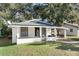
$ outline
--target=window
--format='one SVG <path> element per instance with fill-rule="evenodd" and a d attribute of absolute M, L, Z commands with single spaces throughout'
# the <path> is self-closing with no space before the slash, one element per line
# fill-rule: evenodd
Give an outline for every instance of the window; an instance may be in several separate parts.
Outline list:
<path fill-rule="evenodd" d="M 73 32 L 73 29 L 70 29 L 70 32 Z"/>
<path fill-rule="evenodd" d="M 21 27 L 21 36 L 28 36 L 28 28 L 26 27 Z"/>

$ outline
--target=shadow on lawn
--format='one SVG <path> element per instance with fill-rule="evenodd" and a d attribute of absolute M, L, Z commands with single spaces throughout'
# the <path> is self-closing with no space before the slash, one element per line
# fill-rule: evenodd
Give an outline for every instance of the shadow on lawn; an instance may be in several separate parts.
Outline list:
<path fill-rule="evenodd" d="M 35 43 L 31 43 L 27 45 L 35 45 L 33 46 L 41 45 L 45 45 L 47 43 L 45 42 L 33 42 Z"/>
<path fill-rule="evenodd" d="M 6 37 L 0 37 L 0 47 L 4 47 L 16 45 L 14 44 L 16 43 L 12 44 L 12 40 Z"/>
<path fill-rule="evenodd" d="M 11 46 L 15 45 L 15 43 L 13 44 L 0 44 L 0 47 L 4 47 Z"/>
<path fill-rule="evenodd" d="M 59 46 L 55 48 L 58 49 L 71 51 L 79 51 L 79 46 L 77 46 L 74 44 L 65 44 L 63 43 Z M 78 45 L 79 45 L 79 44 L 78 43 Z"/>

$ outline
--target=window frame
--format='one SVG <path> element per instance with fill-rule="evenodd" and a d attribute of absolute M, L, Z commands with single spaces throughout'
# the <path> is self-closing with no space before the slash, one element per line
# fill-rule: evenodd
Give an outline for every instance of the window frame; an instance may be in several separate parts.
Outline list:
<path fill-rule="evenodd" d="M 70 32 L 73 32 L 73 29 L 71 27 Z"/>

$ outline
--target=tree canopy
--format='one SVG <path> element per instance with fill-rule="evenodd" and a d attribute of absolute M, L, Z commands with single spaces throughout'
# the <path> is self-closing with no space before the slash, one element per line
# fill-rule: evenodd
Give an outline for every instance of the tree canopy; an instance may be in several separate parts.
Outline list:
<path fill-rule="evenodd" d="M 77 15 L 79 12 L 77 11 L 73 8 L 74 6 L 74 4 L 66 3 L 34 3 L 36 4 L 32 3 L 10 3 L 12 4 L 8 3 L 2 3 L 4 4 L 0 4 L 0 15 L 1 19 L 4 18 L 2 19 L 9 20 L 15 22 L 19 22 L 27 20 L 30 20 L 34 18 L 42 18 L 42 20 L 47 19 L 48 19 L 48 20 L 51 24 L 52 22 L 56 25 L 59 26 L 57 25 L 62 25 L 64 22 L 65 21 L 73 23 L 75 22 L 78 23 L 78 19 L 79 19 L 78 15 Z"/>
<path fill-rule="evenodd" d="M 55 3 L 47 3 L 47 4 L 35 6 L 37 7 L 36 10 L 37 14 L 39 14 L 42 19 L 43 19 L 47 18 L 49 22 L 53 22 L 54 24 L 58 26 L 63 24 L 65 22 L 63 21 L 72 22 L 70 23 L 76 22 L 77 18 L 77 17 L 74 13 L 75 9 L 73 8 L 72 4 L 66 3 L 60 3 L 62 4 L 58 3 L 57 4 Z"/>
<path fill-rule="evenodd" d="M 10 32 L 10 29 L 5 26 L 6 22 L 6 21 L 10 20 L 12 22 L 21 22 L 27 20 L 36 19 L 41 18 L 43 22 L 44 19 L 46 19 L 51 23 L 52 23 L 57 26 L 61 26 L 65 23 L 63 22 L 75 23 L 79 24 L 79 15 L 78 17 L 79 13 L 79 6 L 78 8 L 79 5 L 78 4 L 64 3 L 1 3 L 0 6 L 0 26 L 3 30 L 3 33 L 4 35 Z"/>

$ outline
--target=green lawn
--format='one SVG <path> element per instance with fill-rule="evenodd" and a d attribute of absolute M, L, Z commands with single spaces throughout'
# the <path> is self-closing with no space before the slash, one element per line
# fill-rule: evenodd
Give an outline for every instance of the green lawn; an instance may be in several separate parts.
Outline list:
<path fill-rule="evenodd" d="M 78 55 L 79 57 L 79 44 L 77 45 L 67 45 L 62 43 L 56 42 L 51 42 L 43 43 L 45 42 L 41 43 L 42 42 L 39 43 L 29 44 L 15 45 L 5 45 L 7 46 L 4 45 L 0 47 L 0 55 L 4 55 L 15 56 L 29 56 L 27 55 L 32 56 L 49 56 L 47 55 L 52 56 L 65 56 L 63 55 L 68 56 L 70 55 L 70 56 L 74 55 Z"/>

